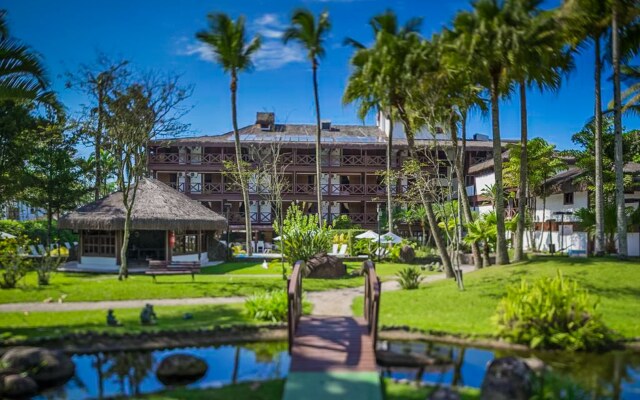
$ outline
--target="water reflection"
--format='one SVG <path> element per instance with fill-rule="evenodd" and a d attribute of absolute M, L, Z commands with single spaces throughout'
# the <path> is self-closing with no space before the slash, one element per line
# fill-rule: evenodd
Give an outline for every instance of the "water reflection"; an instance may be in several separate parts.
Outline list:
<path fill-rule="evenodd" d="M 538 384 L 536 398 L 541 399 L 590 399 L 594 400 L 605 399 L 640 399 L 640 353 L 618 351 L 599 354 L 588 353 L 539 352 L 519 353 L 444 345 L 430 342 L 383 342 L 381 347 L 396 352 L 422 354 L 436 357 L 449 362 L 441 367 L 428 369 L 424 371 L 394 368 L 382 372 L 386 375 L 397 379 L 416 380 L 428 383 L 476 387 L 481 386 L 489 362 L 495 358 L 513 355 L 521 357 L 536 357 L 550 367 L 550 372 L 544 375 Z"/>
<path fill-rule="evenodd" d="M 204 359 L 208 365 L 207 374 L 202 378 L 186 387 L 195 388 L 219 387 L 227 384 L 248 381 L 283 378 L 288 371 L 290 361 L 286 348 L 286 343 L 257 343 L 238 346 L 225 345 L 225 346 L 201 348 L 181 348 L 148 352 L 122 352 L 76 355 L 72 357 L 76 365 L 76 376 L 65 385 L 42 393 L 38 398 L 55 400 L 70 399 L 99 399 L 117 396 L 128 397 L 157 391 L 167 388 L 156 377 L 155 370 L 162 359 L 173 354 L 190 354 Z"/>

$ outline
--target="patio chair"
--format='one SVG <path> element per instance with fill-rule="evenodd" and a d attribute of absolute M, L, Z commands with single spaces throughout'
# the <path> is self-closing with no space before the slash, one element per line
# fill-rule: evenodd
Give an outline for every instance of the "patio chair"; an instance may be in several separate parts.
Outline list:
<path fill-rule="evenodd" d="M 337 255 L 338 253 L 339 245 L 337 244 L 333 244 L 332 247 L 332 251 L 329 253 L 327 254 L 332 255 Z"/>
<path fill-rule="evenodd" d="M 37 245 L 38 250 L 41 255 L 45 255 L 46 253 L 46 249 L 45 249 L 44 245 L 40 244 Z"/>
<path fill-rule="evenodd" d="M 389 250 L 387 248 L 381 247 L 382 248 L 378 248 L 375 252 L 375 256 L 377 257 L 384 258 L 389 254 Z"/>
<path fill-rule="evenodd" d="M 40 256 L 40 254 L 34 245 L 29 245 L 30 252 L 32 256 Z"/>
<path fill-rule="evenodd" d="M 69 242 L 65 242 L 64 244 L 67 249 L 70 250 L 71 250 L 71 244 Z"/>
<path fill-rule="evenodd" d="M 258 241 L 257 244 L 257 252 L 260 253 L 264 251 L 265 249 L 265 245 L 264 241 Z"/>
<path fill-rule="evenodd" d="M 338 257 L 343 257 L 347 255 L 348 244 L 342 244 L 337 254 Z"/>

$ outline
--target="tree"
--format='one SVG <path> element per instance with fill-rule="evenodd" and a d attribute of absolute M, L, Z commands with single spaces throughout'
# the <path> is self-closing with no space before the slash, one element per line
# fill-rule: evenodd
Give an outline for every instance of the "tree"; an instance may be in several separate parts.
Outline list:
<path fill-rule="evenodd" d="M 527 116 L 527 102 L 526 93 L 528 87 L 535 85 L 541 90 L 557 90 L 561 84 L 562 73 L 571 67 L 571 58 L 570 53 L 566 47 L 559 20 L 553 11 L 542 12 L 539 7 L 542 2 L 538 0 L 508 0 L 506 6 L 509 15 L 518 26 L 511 51 L 512 66 L 509 71 L 509 78 L 517 84 L 519 92 L 521 128 L 520 149 L 520 170 L 527 170 L 528 125 Z M 522 261 L 524 254 L 523 250 L 526 215 L 525 207 L 528 195 L 526 188 L 526 174 L 522 174 L 517 188 L 518 204 L 518 227 L 516 231 L 514 243 L 514 262 Z"/>
<path fill-rule="evenodd" d="M 23 100 L 36 102 L 50 107 L 55 111 L 61 111 L 62 107 L 56 98 L 54 93 L 48 90 L 49 85 L 44 67 L 36 53 L 28 46 L 11 37 L 6 20 L 6 10 L 0 10 L 0 100 L 13 100 L 18 101 Z"/>
<path fill-rule="evenodd" d="M 453 24 L 453 32 L 456 37 L 461 54 L 466 54 L 468 65 L 473 68 L 478 82 L 489 90 L 491 102 L 491 120 L 493 139 L 493 153 L 495 177 L 495 183 L 498 188 L 496 202 L 497 236 L 496 263 L 500 265 L 509 263 L 506 238 L 502 170 L 502 146 L 499 119 L 499 98 L 504 93 L 505 77 L 505 71 L 513 65 L 509 57 L 513 45 L 512 40 L 516 30 L 505 11 L 505 3 L 498 0 L 479 0 L 473 3 L 473 10 L 460 12 L 455 18 Z"/>
<path fill-rule="evenodd" d="M 251 247 L 252 238 L 250 213 L 248 212 L 249 206 L 249 199 L 247 182 L 245 182 L 243 169 L 241 147 L 237 119 L 237 93 L 239 73 L 249 71 L 253 66 L 252 58 L 261 46 L 261 38 L 258 34 L 248 42 L 246 37 L 244 16 L 240 16 L 235 22 L 227 15 L 222 13 L 212 13 L 208 15 L 209 30 L 197 32 L 196 37 L 212 49 L 216 57 L 217 62 L 225 72 L 230 74 L 231 110 L 235 145 L 236 163 L 245 209 L 246 246 L 248 256 L 252 251 Z M 318 204 L 319 209 L 322 204 Z"/>
<path fill-rule="evenodd" d="M 106 105 L 107 100 L 114 95 L 114 91 L 126 85 L 131 73 L 128 67 L 129 62 L 125 60 L 112 60 L 103 54 L 99 54 L 94 65 L 81 65 L 77 73 L 67 73 L 66 87 L 76 89 L 89 99 L 89 103 L 82 106 L 83 111 L 81 118 L 77 121 L 80 134 L 86 144 L 94 146 L 94 151 L 90 158 L 95 170 L 94 199 L 96 201 L 102 197 L 106 196 L 109 192 L 106 182 L 109 174 L 112 172 L 105 163 L 109 161 L 104 148 Z"/>
<path fill-rule="evenodd" d="M 307 52 L 307 57 L 311 63 L 312 71 L 316 119 L 316 187 L 318 210 L 318 223 L 322 225 L 322 214 L 321 161 L 321 120 L 317 76 L 317 72 L 319 64 L 319 60 L 325 56 L 324 41 L 329 32 L 331 25 L 328 12 L 323 12 L 318 16 L 317 21 L 313 14 L 308 10 L 304 9 L 299 9 L 294 12 L 291 20 L 291 26 L 284 31 L 283 40 L 285 44 L 291 41 L 295 41 L 302 45 Z"/>
<path fill-rule="evenodd" d="M 579 49 L 584 43 L 592 41 L 594 45 L 594 90 L 595 108 L 594 113 L 595 119 L 594 123 L 595 127 L 595 210 L 596 218 L 595 241 L 595 254 L 599 256 L 604 254 L 605 239 L 604 234 L 604 207 L 605 201 L 603 189 L 603 140 L 601 83 L 602 67 L 601 42 L 609 24 L 609 15 L 605 1 L 599 0 L 566 0 L 563 4 L 561 11 L 567 39 L 575 49 Z"/>
<path fill-rule="evenodd" d="M 121 265 L 118 278 L 122 280 L 128 278 L 128 263 L 127 256 L 131 225 L 131 215 L 135 204 L 138 187 L 141 180 L 147 172 L 148 154 L 148 143 L 158 136 L 177 136 L 189 127 L 179 121 L 186 111 L 181 107 L 181 103 L 191 95 L 191 88 L 180 87 L 178 77 L 162 77 L 158 75 L 149 74 L 140 78 L 137 83 L 115 90 L 113 97 L 107 99 L 105 125 L 108 133 L 107 146 L 111 155 L 116 159 L 116 178 L 117 188 L 122 194 L 125 211 L 125 220 L 121 253 Z"/>
<path fill-rule="evenodd" d="M 623 102 L 622 111 L 623 113 L 628 112 L 638 114 L 640 114 L 640 66 L 624 65 L 621 68 L 621 81 L 627 84 L 627 88 L 621 93 L 621 101 Z"/>
<path fill-rule="evenodd" d="M 53 216 L 73 209 L 79 204 L 79 200 L 88 190 L 83 184 L 83 160 L 78 157 L 74 139 L 67 131 L 64 121 L 45 121 L 37 129 L 38 140 L 35 144 L 34 150 L 26 166 L 26 180 L 27 186 L 22 197 L 32 206 L 46 210 L 47 224 L 46 245 L 50 247 Z"/>

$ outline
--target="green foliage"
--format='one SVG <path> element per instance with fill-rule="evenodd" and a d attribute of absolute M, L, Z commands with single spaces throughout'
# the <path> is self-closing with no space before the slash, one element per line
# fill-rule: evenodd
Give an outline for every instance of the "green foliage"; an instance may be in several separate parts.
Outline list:
<path fill-rule="evenodd" d="M 30 262 L 28 258 L 19 254 L 19 248 L 27 245 L 28 243 L 25 237 L 21 238 L 10 238 L 0 239 L 0 288 L 4 289 L 15 288 L 18 282 L 26 276 L 30 266 Z"/>
<path fill-rule="evenodd" d="M 615 235 L 617 230 L 617 208 L 615 203 L 607 202 L 604 206 L 604 231 L 606 239 L 606 250 L 610 253 L 615 253 L 616 251 Z M 592 238 L 595 234 L 595 208 L 581 208 L 575 212 L 576 217 L 578 218 L 580 227 L 588 233 Z M 628 207 L 626 211 L 628 227 L 637 224 L 640 216 L 640 211 L 634 210 L 633 207 Z"/>
<path fill-rule="evenodd" d="M 333 220 L 332 225 L 334 229 L 348 230 L 355 229 L 361 229 L 360 225 L 353 223 L 348 215 L 342 214 L 344 215 L 341 215 L 337 218 Z"/>
<path fill-rule="evenodd" d="M 528 192 L 537 195 L 542 195 L 542 185 L 544 181 L 566 167 L 565 161 L 556 155 L 556 150 L 554 145 L 547 142 L 542 138 L 533 138 L 527 142 L 527 180 Z M 520 144 L 513 144 L 508 145 L 509 153 L 509 158 L 504 162 L 503 177 L 505 186 L 515 188 L 519 186 L 521 154 Z"/>
<path fill-rule="evenodd" d="M 33 267 L 37 274 L 39 287 L 49 285 L 51 275 L 60 265 L 66 261 L 68 254 L 65 247 L 64 248 L 56 249 L 49 252 L 43 256 L 33 261 Z"/>
<path fill-rule="evenodd" d="M 602 320 L 602 316 L 597 310 L 599 302 L 591 297 L 586 289 L 582 288 L 577 282 L 563 278 L 559 270 L 555 278 L 545 277 L 530 283 L 523 279 L 520 284 L 508 286 L 506 296 L 499 302 L 495 321 L 498 327 L 497 335 L 515 343 L 526 344 L 533 348 L 579 350 L 589 350 L 602 348 L 611 342 L 612 334 Z"/>
<path fill-rule="evenodd" d="M 398 282 L 402 288 L 402 289 L 409 290 L 417 289 L 419 287 L 422 280 L 422 273 L 419 267 L 415 266 L 406 267 L 399 271 L 396 275 L 398 278 Z"/>
<path fill-rule="evenodd" d="M 325 252 L 330 249 L 333 237 L 332 231 L 324 221 L 321 226 L 318 222 L 318 218 L 317 214 L 311 214 L 305 215 L 301 208 L 297 204 L 293 204 L 288 208 L 286 216 L 283 222 L 283 226 L 279 226 L 278 221 L 274 225 L 274 229 L 282 238 L 285 259 L 292 264 L 299 260 L 307 261 L 320 252 Z"/>
<path fill-rule="evenodd" d="M 47 234 L 47 225 L 46 221 L 38 220 L 23 221 L 7 220 L 0 220 L 0 231 L 9 233 L 15 236 L 26 236 L 30 242 L 45 243 Z M 70 230 L 62 230 L 57 229 L 57 221 L 53 220 L 52 223 L 52 242 L 57 243 L 72 243 L 78 240 L 77 235 Z"/>
<path fill-rule="evenodd" d="M 286 290 L 273 290 L 255 294 L 246 299 L 244 306 L 246 314 L 250 317 L 258 320 L 270 322 L 286 322 L 288 311 L 288 296 Z M 310 303 L 303 299 L 303 312 L 309 313 L 311 307 Z"/>

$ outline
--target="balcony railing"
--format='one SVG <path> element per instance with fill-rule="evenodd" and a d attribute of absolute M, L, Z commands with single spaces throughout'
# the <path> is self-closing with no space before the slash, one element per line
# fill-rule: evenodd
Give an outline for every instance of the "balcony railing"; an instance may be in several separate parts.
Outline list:
<path fill-rule="evenodd" d="M 269 223 L 269 224 L 273 222 L 273 213 L 269 212 L 252 212 L 248 215 L 250 215 L 251 223 Z M 229 215 L 229 224 L 245 224 L 245 212 L 230 212 Z"/>

